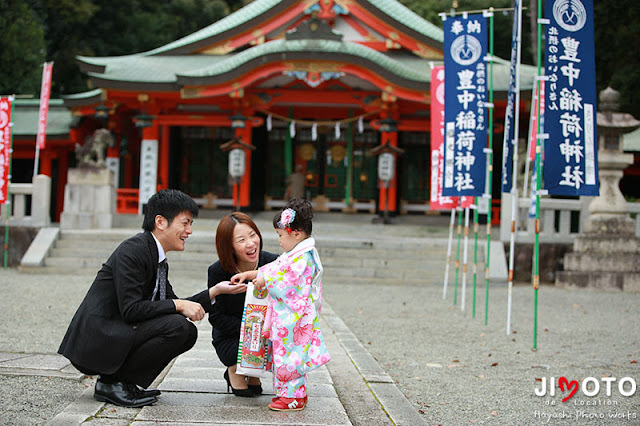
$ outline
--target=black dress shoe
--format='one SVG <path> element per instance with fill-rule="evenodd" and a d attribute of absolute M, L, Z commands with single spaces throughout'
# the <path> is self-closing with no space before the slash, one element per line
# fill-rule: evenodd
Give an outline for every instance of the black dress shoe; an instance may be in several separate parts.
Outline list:
<path fill-rule="evenodd" d="M 141 386 L 135 386 L 138 391 L 138 395 L 144 397 L 156 397 L 161 395 L 161 391 L 157 389 L 146 389 L 139 387 Z"/>
<path fill-rule="evenodd" d="M 101 402 L 107 402 L 124 407 L 136 408 L 150 405 L 157 401 L 156 396 L 143 396 L 139 393 L 140 391 L 136 386 L 122 382 L 111 383 L 105 383 L 99 380 L 95 384 L 94 399 Z"/>

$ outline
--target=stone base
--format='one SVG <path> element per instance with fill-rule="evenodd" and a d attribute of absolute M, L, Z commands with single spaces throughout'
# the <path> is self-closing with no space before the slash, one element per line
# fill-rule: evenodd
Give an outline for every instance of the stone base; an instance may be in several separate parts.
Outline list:
<path fill-rule="evenodd" d="M 60 219 L 60 229 L 111 229 L 113 224 L 114 215 L 106 213 L 99 214 L 93 213 L 74 213 L 62 212 Z"/>
<path fill-rule="evenodd" d="M 95 170 L 89 169 L 70 169 L 68 173 L 68 182 L 65 188 L 64 210 L 60 216 L 60 229 L 110 229 L 113 223 L 116 195 L 113 185 L 113 174 L 110 170 L 104 169 Z"/>
<path fill-rule="evenodd" d="M 608 290 L 622 290 L 626 292 L 640 292 L 640 273 L 604 272 L 587 272 L 565 271 L 560 271 L 556 273 L 556 286 L 564 288 L 594 288 Z"/>
<path fill-rule="evenodd" d="M 564 271 L 558 272 L 556 276 L 556 286 L 607 289 L 614 289 L 632 292 L 640 292 L 640 239 L 635 237 L 632 220 L 624 217 L 607 217 L 602 216 L 590 219 L 591 230 L 582 235 L 576 237 L 573 247 L 573 251 L 564 255 Z"/>

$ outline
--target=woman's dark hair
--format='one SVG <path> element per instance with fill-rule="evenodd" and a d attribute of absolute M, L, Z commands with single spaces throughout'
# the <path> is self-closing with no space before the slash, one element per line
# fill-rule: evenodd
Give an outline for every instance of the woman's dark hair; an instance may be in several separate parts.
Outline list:
<path fill-rule="evenodd" d="M 301 198 L 293 198 L 273 217 L 273 226 L 277 229 L 281 227 L 278 225 L 282 212 L 289 208 L 295 211 L 295 217 L 289 227 L 292 230 L 304 231 L 307 235 L 311 235 L 312 231 L 313 208 L 310 202 Z"/>
<path fill-rule="evenodd" d="M 190 211 L 194 219 L 198 214 L 198 207 L 194 200 L 186 194 L 178 190 L 172 189 L 164 189 L 159 191 L 150 197 L 146 205 L 142 227 L 143 230 L 151 232 L 155 229 L 155 216 L 160 215 L 167 219 L 168 223 L 171 224 L 175 217 L 180 213 L 186 211 Z"/>
<path fill-rule="evenodd" d="M 261 252 L 263 247 L 263 243 L 261 234 L 257 226 L 251 218 L 244 213 L 239 212 L 235 212 L 224 216 L 220 221 L 216 233 L 216 249 L 222 267 L 226 272 L 234 274 L 238 269 L 238 262 L 237 257 L 233 249 L 233 236 L 234 230 L 237 224 L 245 224 L 254 230 L 260 239 L 259 251 Z"/>

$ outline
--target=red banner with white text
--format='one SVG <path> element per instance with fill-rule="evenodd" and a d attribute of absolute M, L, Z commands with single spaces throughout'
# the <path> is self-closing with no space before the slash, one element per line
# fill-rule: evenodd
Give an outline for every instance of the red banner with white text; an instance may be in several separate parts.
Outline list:
<path fill-rule="evenodd" d="M 11 156 L 11 130 L 12 102 L 12 98 L 4 97 L 0 97 L 0 204 L 5 204 L 8 199 L 9 175 Z"/>
<path fill-rule="evenodd" d="M 46 131 L 47 121 L 51 84 L 53 62 L 44 63 L 40 99 L 40 104 L 39 119 L 37 139 L 36 143 L 39 149 L 45 149 Z"/>

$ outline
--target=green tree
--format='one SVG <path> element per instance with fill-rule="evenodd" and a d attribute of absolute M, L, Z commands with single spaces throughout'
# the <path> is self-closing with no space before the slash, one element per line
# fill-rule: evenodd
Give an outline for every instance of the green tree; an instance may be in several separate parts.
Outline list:
<path fill-rule="evenodd" d="M 29 5 L 23 2 L 16 2 L 9 0 L 0 0 L 0 27 L 2 31 L 2 37 L 0 37 L 0 48 L 2 63 L 0 70 L 0 94 L 31 94 L 35 96 L 39 95 L 42 72 L 42 64 L 46 58 L 46 49 L 43 29 L 37 15 Z"/>

